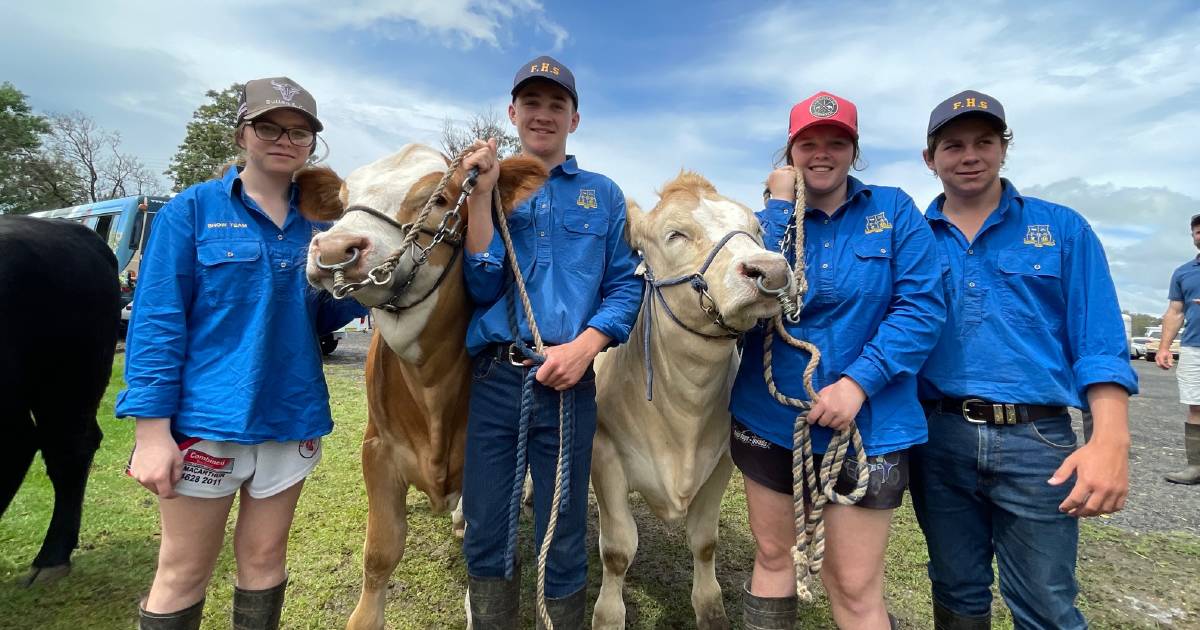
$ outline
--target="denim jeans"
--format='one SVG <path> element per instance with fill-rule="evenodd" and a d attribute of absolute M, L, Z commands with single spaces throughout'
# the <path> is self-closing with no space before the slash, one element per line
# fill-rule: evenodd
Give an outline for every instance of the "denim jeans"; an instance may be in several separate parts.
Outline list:
<path fill-rule="evenodd" d="M 976 617 L 990 614 L 993 556 L 1000 572 L 1000 589 L 1018 629 L 1086 629 L 1087 624 L 1074 604 L 1078 590 L 1075 573 L 1079 521 L 1057 509 L 1073 487 L 1074 479 L 1056 488 L 1046 482 L 1076 446 L 1076 437 L 1071 428 L 1069 414 L 1011 426 L 968 423 L 961 415 L 935 411 L 928 416 L 929 441 L 912 449 L 910 489 L 917 518 L 926 538 L 930 559 L 928 570 L 935 602 L 958 615 Z"/>
<path fill-rule="evenodd" d="M 486 352 L 472 359 L 473 379 L 469 408 L 464 469 L 463 507 L 466 524 L 463 546 L 469 575 L 476 578 L 502 578 L 505 574 L 505 555 L 509 529 L 509 517 L 517 460 L 518 425 L 520 417 L 522 385 L 527 369 L 500 360 Z M 569 486 L 562 488 L 567 498 L 558 516 L 555 535 L 547 558 L 546 597 L 563 598 L 586 586 L 588 549 L 586 545 L 589 480 L 592 444 L 596 428 L 595 377 L 590 368 L 574 389 L 574 427 Z M 545 532 L 550 515 L 559 450 L 559 392 L 534 384 L 534 414 L 529 425 L 527 466 L 533 479 L 535 555 Z"/>

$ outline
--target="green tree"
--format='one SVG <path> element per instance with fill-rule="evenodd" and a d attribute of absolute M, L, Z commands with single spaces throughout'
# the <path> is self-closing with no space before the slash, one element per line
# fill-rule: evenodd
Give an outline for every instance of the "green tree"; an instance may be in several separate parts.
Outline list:
<path fill-rule="evenodd" d="M 26 213 L 40 209 L 44 201 L 36 191 L 31 189 L 28 174 L 30 162 L 36 159 L 41 145 L 41 135 L 50 132 L 50 127 L 46 119 L 33 113 L 26 100 L 26 96 L 8 81 L 0 85 L 0 213 Z"/>
<path fill-rule="evenodd" d="M 1131 321 L 1132 335 L 1136 337 L 1139 336 L 1144 336 L 1147 327 L 1161 325 L 1162 321 L 1161 318 L 1153 315 L 1141 313 L 1135 313 L 1128 311 L 1123 311 L 1131 316 Z"/>
<path fill-rule="evenodd" d="M 195 109 L 192 121 L 188 123 L 185 137 L 164 174 L 173 180 L 174 190 L 178 192 L 196 183 L 210 179 L 221 167 L 237 158 L 239 150 L 233 139 L 240 96 L 244 84 L 236 83 L 221 91 L 209 90 L 205 95 L 210 101 Z"/>

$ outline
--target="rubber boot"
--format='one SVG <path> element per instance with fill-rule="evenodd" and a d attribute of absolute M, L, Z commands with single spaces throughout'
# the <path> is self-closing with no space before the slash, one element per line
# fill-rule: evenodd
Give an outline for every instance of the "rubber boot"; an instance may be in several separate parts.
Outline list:
<path fill-rule="evenodd" d="M 748 579 L 743 586 L 743 609 L 742 618 L 744 630 L 790 630 L 794 627 L 797 614 L 797 596 L 777 597 L 761 597 L 751 594 Z"/>
<path fill-rule="evenodd" d="M 1192 485 L 1200 483 L 1200 425 L 1189 423 L 1185 425 L 1185 447 L 1188 466 L 1182 470 L 1165 475 L 1165 481 L 1179 484 Z"/>
<path fill-rule="evenodd" d="M 139 606 L 139 630 L 199 630 L 202 618 L 205 601 L 203 597 L 199 602 L 187 608 L 171 613 L 154 613 L 144 610 L 144 601 Z"/>
<path fill-rule="evenodd" d="M 949 610 L 934 601 L 934 630 L 991 630 L 991 613 L 978 617 L 972 617 L 960 615 Z"/>
<path fill-rule="evenodd" d="M 288 580 L 285 578 L 283 582 L 271 588 L 260 590 L 247 590 L 235 586 L 232 614 L 233 630 L 278 630 Z"/>
<path fill-rule="evenodd" d="M 895 616 L 888 612 L 887 616 L 890 630 L 899 630 L 899 624 L 898 620 Z"/>
<path fill-rule="evenodd" d="M 586 588 L 582 588 L 572 594 L 562 598 L 546 598 L 546 608 L 553 626 L 554 630 L 582 630 L 584 626 L 584 616 L 586 605 Z M 537 630 L 546 630 L 546 627 L 538 614 L 535 626 Z"/>
<path fill-rule="evenodd" d="M 520 613 L 520 573 L 515 571 L 514 578 L 507 580 L 498 578 L 494 579 L 468 578 L 468 599 L 471 617 L 469 627 L 473 630 L 514 630 L 519 627 Z"/>

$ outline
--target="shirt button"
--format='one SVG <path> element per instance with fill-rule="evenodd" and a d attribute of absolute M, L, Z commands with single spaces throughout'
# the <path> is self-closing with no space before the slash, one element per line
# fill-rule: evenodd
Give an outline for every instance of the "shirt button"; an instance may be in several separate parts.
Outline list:
<path fill-rule="evenodd" d="M 586 229 L 589 229 L 590 227 L 590 225 L 586 223 L 582 226 Z"/>
<path fill-rule="evenodd" d="M 234 255 L 235 254 L 231 251 L 227 251 L 227 257 L 233 257 Z"/>
<path fill-rule="evenodd" d="M 886 248 L 881 248 L 880 251 L 880 253 L 886 253 Z"/>
<path fill-rule="evenodd" d="M 822 263 L 821 267 L 822 269 L 826 269 L 829 267 L 828 263 Z"/>
<path fill-rule="evenodd" d="M 968 285 L 968 287 L 974 288 L 976 286 L 974 282 L 969 282 Z"/>
<path fill-rule="evenodd" d="M 973 255 L 973 249 L 968 249 L 967 251 L 968 255 Z"/>
<path fill-rule="evenodd" d="M 545 203 L 544 203 L 540 206 L 544 209 L 545 208 L 547 208 L 547 204 Z"/>
<path fill-rule="evenodd" d="M 1036 270 L 1040 270 L 1041 269 L 1041 265 L 1040 264 L 1036 264 L 1032 267 Z"/>
<path fill-rule="evenodd" d="M 483 252 L 482 255 L 483 258 L 489 258 L 490 256 L 491 255 L 487 252 Z"/>
<path fill-rule="evenodd" d="M 287 262 L 285 261 L 280 263 L 280 267 L 282 268 L 286 268 L 287 266 Z"/>
<path fill-rule="evenodd" d="M 539 231 L 539 237 L 545 237 L 545 232 L 543 231 Z"/>
<path fill-rule="evenodd" d="M 284 240 L 284 236 L 283 234 L 279 234 L 278 236 L 277 234 L 277 240 L 281 240 L 280 241 Z"/>
<path fill-rule="evenodd" d="M 831 246 L 832 245 L 828 242 L 825 242 L 823 246 L 825 247 L 823 248 L 830 248 Z"/>
<path fill-rule="evenodd" d="M 830 220 L 828 219 L 826 219 L 822 222 L 825 224 L 829 224 Z"/>

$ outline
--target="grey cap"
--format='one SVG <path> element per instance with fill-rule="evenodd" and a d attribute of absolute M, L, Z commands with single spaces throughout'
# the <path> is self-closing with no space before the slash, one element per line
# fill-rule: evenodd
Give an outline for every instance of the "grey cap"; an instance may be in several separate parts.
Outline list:
<path fill-rule="evenodd" d="M 515 99 L 518 92 L 527 82 L 539 79 L 551 81 L 561 86 L 571 95 L 576 109 L 578 109 L 578 97 L 572 72 L 563 64 L 551 57 L 542 55 L 526 63 L 519 68 L 514 78 L 511 94 Z"/>
<path fill-rule="evenodd" d="M 999 101 L 988 95 L 972 90 L 966 90 L 947 99 L 934 108 L 930 115 L 927 135 L 931 136 L 939 129 L 957 117 L 967 114 L 982 114 L 990 117 L 1000 124 L 998 129 L 1002 132 L 1007 129 L 1003 107 Z"/>
<path fill-rule="evenodd" d="M 238 125 L 247 120 L 252 120 L 269 111 L 283 108 L 294 109 L 311 119 L 315 132 L 323 131 L 323 126 L 317 116 L 317 106 L 314 97 L 296 82 L 286 77 L 273 77 L 247 81 L 242 92 L 237 115 Z"/>

